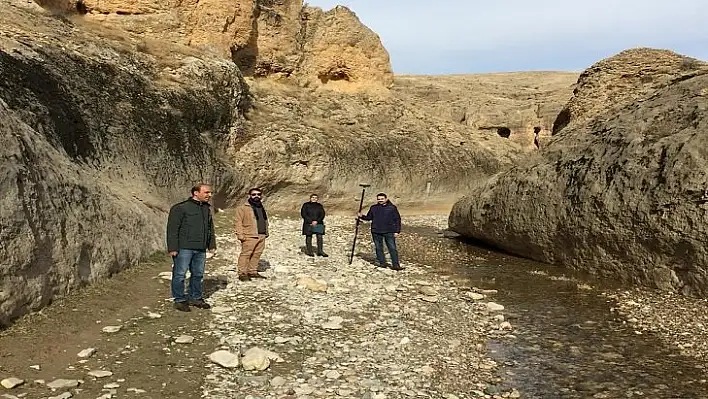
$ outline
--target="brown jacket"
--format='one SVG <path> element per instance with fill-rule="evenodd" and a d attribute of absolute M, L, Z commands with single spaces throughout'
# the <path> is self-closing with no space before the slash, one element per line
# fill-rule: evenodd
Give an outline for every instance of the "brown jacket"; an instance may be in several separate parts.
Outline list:
<path fill-rule="evenodd" d="M 242 241 L 246 238 L 258 238 L 257 224 L 253 209 L 250 204 L 247 203 L 236 207 L 235 228 L 237 238 Z M 266 231 L 268 231 L 268 220 L 266 220 Z M 267 232 L 265 236 L 269 236 Z"/>

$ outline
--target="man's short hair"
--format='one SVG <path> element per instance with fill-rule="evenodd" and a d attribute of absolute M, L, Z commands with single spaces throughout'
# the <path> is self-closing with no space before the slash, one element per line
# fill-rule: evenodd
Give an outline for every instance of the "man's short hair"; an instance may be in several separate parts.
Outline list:
<path fill-rule="evenodd" d="M 319 197 L 318 194 L 314 193 L 310 195 L 310 198 L 315 197 Z"/>
<path fill-rule="evenodd" d="M 191 190 L 191 194 L 193 195 L 196 193 L 202 192 L 201 191 L 202 187 L 208 187 L 211 185 L 204 183 L 199 183 L 194 186 L 193 186 Z"/>
<path fill-rule="evenodd" d="M 384 193 L 379 193 L 375 196 L 380 197 L 388 198 L 386 197 L 388 196 Z"/>
<path fill-rule="evenodd" d="M 261 192 L 262 194 L 262 190 L 259 188 L 251 188 L 251 190 L 250 188 L 248 192 L 249 194 L 249 195 L 253 193 L 255 191 Z"/>

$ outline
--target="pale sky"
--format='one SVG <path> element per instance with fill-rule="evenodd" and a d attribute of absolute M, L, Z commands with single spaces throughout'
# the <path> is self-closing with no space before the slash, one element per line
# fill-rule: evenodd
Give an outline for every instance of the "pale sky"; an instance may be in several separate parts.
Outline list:
<path fill-rule="evenodd" d="M 394 72 L 398 74 L 439 74 L 531 70 L 558 70 L 581 71 L 596 61 L 631 47 L 648 47 L 665 48 L 703 60 L 708 60 L 708 0 L 461 0 L 308 0 L 309 5 L 330 9 L 339 3 L 353 10 L 364 23 L 379 34 L 391 57 Z"/>

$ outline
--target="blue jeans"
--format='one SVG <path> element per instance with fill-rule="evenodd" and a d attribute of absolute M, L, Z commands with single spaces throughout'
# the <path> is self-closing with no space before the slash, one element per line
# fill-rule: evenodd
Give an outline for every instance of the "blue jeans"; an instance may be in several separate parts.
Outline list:
<path fill-rule="evenodd" d="M 383 249 L 384 241 L 390 255 L 392 267 L 396 267 L 400 266 L 399 261 L 395 238 L 394 237 L 394 233 L 372 233 L 375 249 L 377 259 L 380 266 L 386 266 L 386 260 Z"/>
<path fill-rule="evenodd" d="M 202 283 L 205 267 L 206 251 L 202 250 L 179 249 L 177 254 L 173 259 L 172 279 L 171 286 L 172 296 L 175 302 L 184 302 L 189 299 L 194 300 L 202 299 Z M 184 294 L 185 276 L 188 269 L 191 274 L 188 290 L 188 298 Z"/>

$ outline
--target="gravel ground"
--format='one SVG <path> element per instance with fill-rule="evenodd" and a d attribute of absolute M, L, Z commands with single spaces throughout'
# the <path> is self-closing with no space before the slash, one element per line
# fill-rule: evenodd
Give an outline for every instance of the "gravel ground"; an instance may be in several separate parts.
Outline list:
<path fill-rule="evenodd" d="M 228 285 L 211 296 L 213 320 L 205 331 L 220 343 L 203 387 L 205 398 L 266 398 L 299 397 L 397 398 L 420 397 L 435 398 L 520 397 L 516 390 L 486 394 L 484 389 L 499 382 L 496 363 L 487 356 L 485 343 L 488 339 L 505 337 L 513 327 L 502 316 L 503 307 L 492 302 L 494 293 L 466 287 L 435 272 L 431 267 L 403 257 L 404 272 L 376 268 L 369 262 L 371 250 L 369 234 L 362 232 L 356 258 L 348 265 L 347 252 L 351 245 L 353 221 L 350 217 L 327 217 L 325 248 L 330 258 L 310 258 L 303 254 L 299 220 L 271 217 L 272 230 L 263 259 L 266 279 L 240 283 L 234 270 L 240 247 L 234 235 L 222 226 L 219 238 L 220 250 L 210 261 L 210 273 L 227 277 Z M 444 216 L 406 217 L 407 225 L 445 227 Z M 220 219 L 223 224 L 231 219 L 227 216 Z M 400 240 L 412 239 L 404 234 Z"/>

